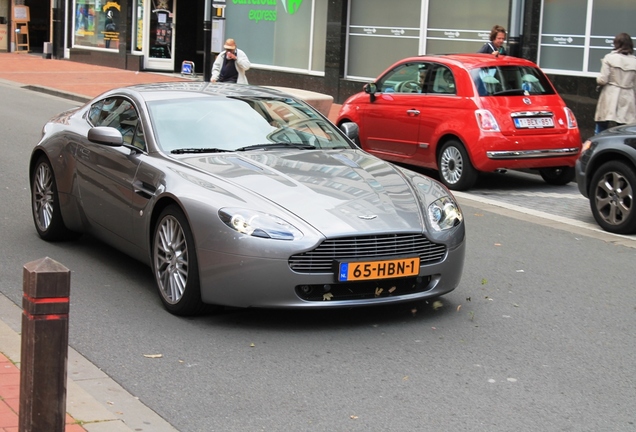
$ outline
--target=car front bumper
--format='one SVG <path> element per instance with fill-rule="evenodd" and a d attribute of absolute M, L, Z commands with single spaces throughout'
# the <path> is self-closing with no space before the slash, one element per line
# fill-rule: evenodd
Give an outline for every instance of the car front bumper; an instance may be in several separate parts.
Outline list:
<path fill-rule="evenodd" d="M 201 291 L 202 300 L 206 303 L 238 307 L 295 308 L 336 308 L 366 306 L 399 303 L 437 297 L 449 292 L 456 288 L 460 282 L 464 264 L 465 250 L 465 242 L 461 241 L 453 248 L 447 249 L 447 254 L 441 262 L 420 266 L 419 278 L 422 288 L 415 291 L 407 290 L 401 295 L 398 279 L 387 279 L 376 281 L 378 286 L 378 295 L 371 298 L 357 298 L 346 300 L 338 300 L 336 295 L 331 301 L 327 295 L 324 301 L 311 301 L 301 298 L 298 292 L 300 286 L 337 286 L 340 293 L 347 284 L 356 284 L 356 282 L 342 283 L 337 282 L 335 273 L 303 274 L 295 272 L 290 269 L 288 260 L 241 256 L 207 250 L 198 249 Z"/>

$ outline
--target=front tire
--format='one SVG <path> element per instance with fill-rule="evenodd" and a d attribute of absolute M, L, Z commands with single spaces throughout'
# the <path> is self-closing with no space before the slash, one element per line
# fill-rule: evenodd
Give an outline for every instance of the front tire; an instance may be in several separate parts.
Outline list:
<path fill-rule="evenodd" d="M 611 161 L 604 164 L 595 172 L 590 186 L 589 197 L 591 209 L 594 217 L 598 224 L 606 231 L 619 234 L 630 234 L 636 232 L 636 210 L 634 206 L 633 195 L 636 184 L 636 173 L 632 167 L 620 161 Z"/>
<path fill-rule="evenodd" d="M 184 213 L 175 205 L 170 205 L 163 210 L 160 215 L 154 231 L 153 251 L 152 255 L 153 263 L 153 271 L 161 300 L 167 310 L 175 315 L 188 316 L 199 314 L 205 310 L 205 306 L 201 299 L 198 264 L 193 236 Z"/>
<path fill-rule="evenodd" d="M 450 140 L 443 145 L 440 151 L 438 159 L 438 168 L 441 180 L 449 189 L 461 191 L 469 189 L 476 183 L 478 176 L 478 172 L 473 166 L 463 145 L 459 142 L 455 140 Z"/>
<path fill-rule="evenodd" d="M 41 155 L 36 162 L 31 179 L 31 190 L 32 214 L 36 230 L 41 238 L 47 241 L 54 241 L 67 240 L 74 237 L 74 233 L 68 230 L 64 224 L 61 213 L 58 191 L 54 173 L 51 164 L 46 156 Z"/>
<path fill-rule="evenodd" d="M 574 180 L 575 176 L 575 169 L 572 167 L 555 167 L 551 168 L 547 168 L 539 169 L 539 173 L 545 182 L 551 185 L 561 186 L 569 183 Z"/>

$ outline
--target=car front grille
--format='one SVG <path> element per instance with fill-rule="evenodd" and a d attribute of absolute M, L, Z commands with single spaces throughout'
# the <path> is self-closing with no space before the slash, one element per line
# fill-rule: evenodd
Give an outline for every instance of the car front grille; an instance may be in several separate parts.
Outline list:
<path fill-rule="evenodd" d="M 394 235 L 381 235 L 358 237 L 351 237 L 325 240 L 314 250 L 292 256 L 289 260 L 290 269 L 299 273 L 332 273 L 334 269 L 334 261 L 382 259 L 388 259 L 393 257 L 414 256 L 420 256 L 420 265 L 440 262 L 446 254 L 446 246 L 433 243 L 421 234 L 398 234 Z"/>

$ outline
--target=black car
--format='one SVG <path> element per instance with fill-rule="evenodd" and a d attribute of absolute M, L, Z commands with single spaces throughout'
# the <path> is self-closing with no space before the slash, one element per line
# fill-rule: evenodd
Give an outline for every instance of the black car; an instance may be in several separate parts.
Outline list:
<path fill-rule="evenodd" d="M 580 192 L 589 199 L 593 215 L 598 224 L 605 230 L 613 233 L 624 234 L 631 234 L 636 233 L 636 211 L 633 200 L 636 187 L 636 124 L 613 127 L 592 137 L 584 143 L 581 154 L 576 164 L 576 178 Z"/>

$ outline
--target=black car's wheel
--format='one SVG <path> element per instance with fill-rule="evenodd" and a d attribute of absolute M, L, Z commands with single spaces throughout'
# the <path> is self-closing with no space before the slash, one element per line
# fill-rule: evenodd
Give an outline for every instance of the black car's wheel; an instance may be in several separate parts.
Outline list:
<path fill-rule="evenodd" d="M 161 300 L 168 311 L 176 315 L 186 316 L 195 315 L 204 311 L 205 307 L 201 299 L 200 290 L 197 258 L 192 234 L 185 216 L 181 210 L 175 205 L 170 205 L 162 211 L 155 226 L 152 257 L 153 261 L 153 269 Z"/>
<path fill-rule="evenodd" d="M 592 213 L 598 224 L 606 231 L 621 234 L 630 234 L 636 232 L 636 211 L 633 200 L 633 195 L 636 184 L 636 173 L 632 167 L 620 161 L 610 161 L 598 168 L 591 181 L 589 196 Z"/>
<path fill-rule="evenodd" d="M 66 240 L 71 238 L 75 235 L 65 227 L 61 213 L 56 181 L 53 170 L 47 157 L 43 155 L 38 158 L 31 179 L 31 191 L 32 213 L 36 229 L 40 237 L 45 240 L 50 241 Z"/>
<path fill-rule="evenodd" d="M 569 183 L 574 180 L 575 176 L 575 169 L 572 167 L 567 167 L 556 167 L 539 169 L 539 173 L 545 182 L 552 185 L 559 185 L 557 186 L 565 185 Z"/>
<path fill-rule="evenodd" d="M 472 187 L 478 179 L 478 172 L 473 166 L 463 145 L 455 140 L 450 140 L 443 145 L 439 154 L 438 161 L 438 167 L 441 181 L 450 189 L 455 190 L 466 190 Z"/>

